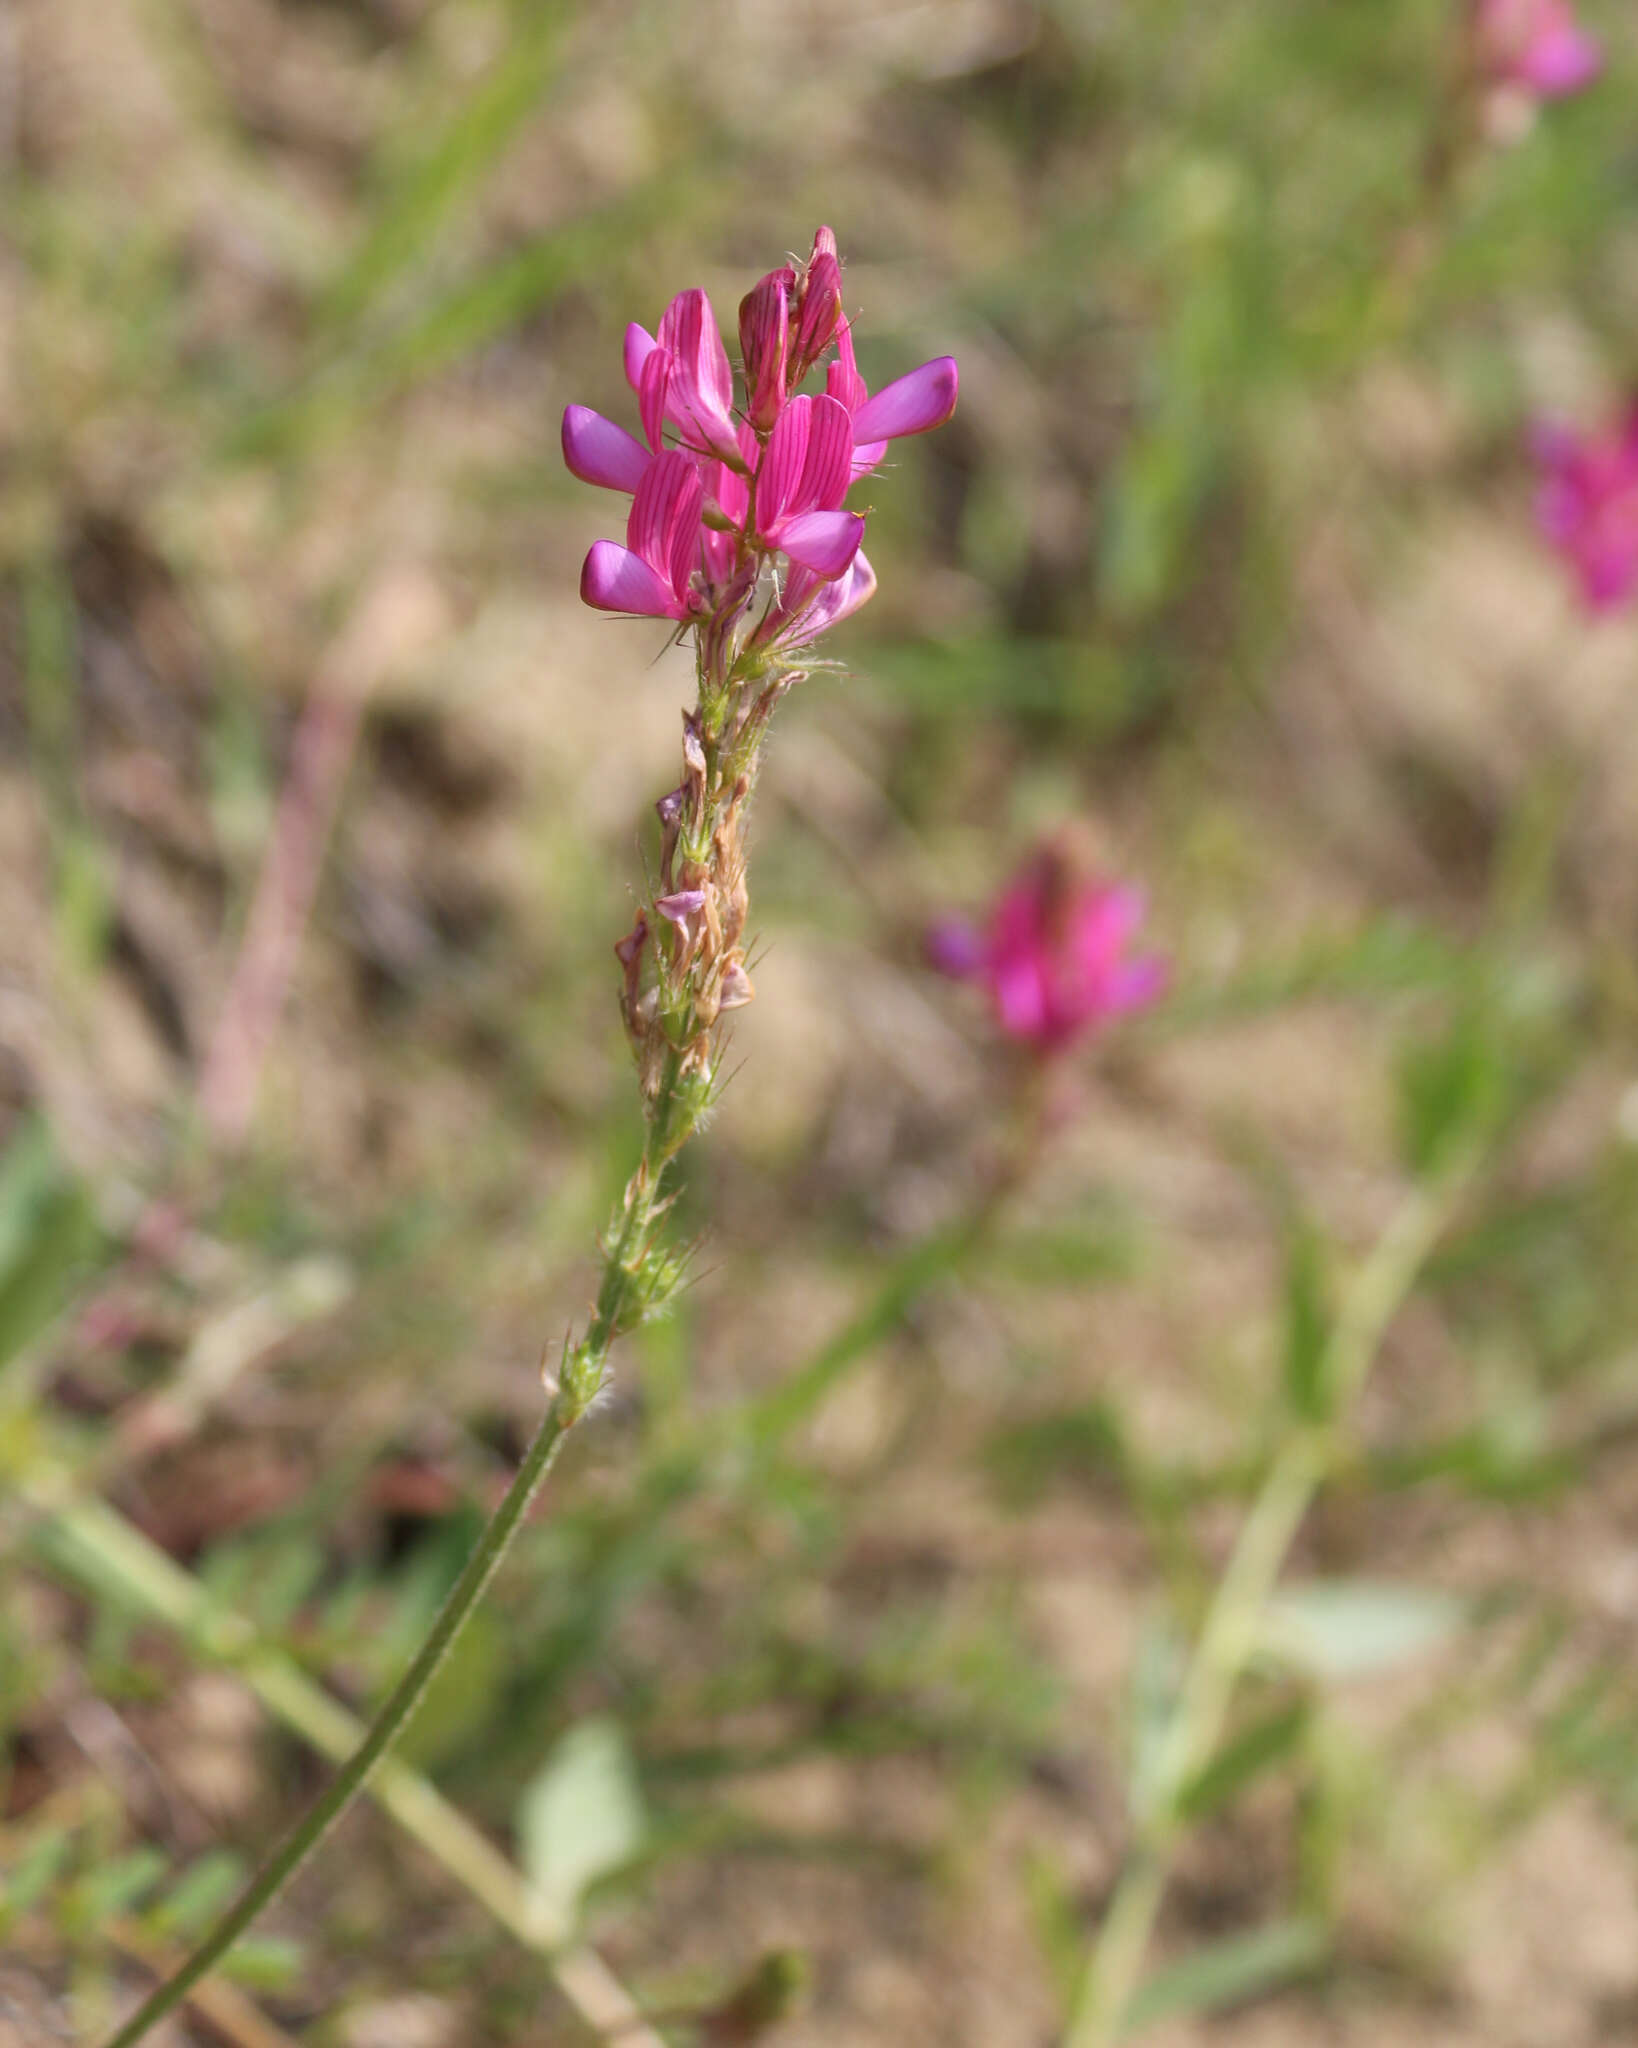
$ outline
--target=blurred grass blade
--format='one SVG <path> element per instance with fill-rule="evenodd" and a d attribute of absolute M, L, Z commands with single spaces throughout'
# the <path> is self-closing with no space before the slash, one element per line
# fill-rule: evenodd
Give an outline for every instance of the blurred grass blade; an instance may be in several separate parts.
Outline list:
<path fill-rule="evenodd" d="M 1196 1950 L 1175 1965 L 1154 1973 L 1135 1993 L 1122 2028 L 1123 2038 L 1159 2021 L 1185 2014 L 1213 2012 L 1260 1996 L 1322 1967 L 1329 1953 L 1330 1941 L 1324 1923 L 1305 1916 L 1280 1920 L 1248 1934 L 1229 1937 Z"/>
<path fill-rule="evenodd" d="M 1177 1806 L 1180 1819 L 1189 1826 L 1225 1805 L 1263 1773 L 1300 1751 L 1310 1723 L 1309 1702 L 1300 1700 L 1256 1720 L 1220 1751 L 1179 1794 Z"/>
<path fill-rule="evenodd" d="M 418 261 L 464 198 L 479 184 L 532 114 L 552 78 L 569 9 L 558 0 L 534 0 L 529 7 L 514 11 L 514 38 L 435 139 L 411 162 L 379 177 L 384 199 L 374 212 L 367 233 L 321 301 L 318 326 L 332 333 L 351 324 Z"/>

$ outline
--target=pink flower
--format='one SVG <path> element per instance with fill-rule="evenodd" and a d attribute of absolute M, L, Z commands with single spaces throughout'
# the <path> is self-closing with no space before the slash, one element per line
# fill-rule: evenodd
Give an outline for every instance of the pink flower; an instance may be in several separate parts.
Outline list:
<path fill-rule="evenodd" d="M 1586 604 L 1595 611 L 1610 610 L 1626 601 L 1638 586 L 1638 402 L 1602 433 L 1580 438 L 1562 427 L 1544 427 L 1536 433 L 1536 452 L 1544 473 L 1536 507 L 1541 530 L 1570 560 L 1578 574 Z"/>
<path fill-rule="evenodd" d="M 957 368 L 951 357 L 926 363 L 872 397 L 857 370 L 850 327 L 842 313 L 842 271 L 834 234 L 821 226 L 805 264 L 787 263 L 763 276 L 738 308 L 745 391 L 737 405 L 732 367 L 706 293 L 688 289 L 671 300 L 654 335 L 635 323 L 625 332 L 624 367 L 638 404 L 642 439 L 587 406 L 569 405 L 561 422 L 564 460 L 571 473 L 592 485 L 633 495 L 625 546 L 600 540 L 587 555 L 581 586 L 584 600 L 596 608 L 707 624 L 715 646 L 742 651 L 754 640 L 765 667 L 774 655 L 799 650 L 872 597 L 877 579 L 859 551 L 866 520 L 844 506 L 851 483 L 874 468 L 892 438 L 929 431 L 949 417 L 957 398 Z M 797 387 L 833 347 L 825 393 L 803 394 Z"/>
<path fill-rule="evenodd" d="M 740 451 L 733 414 L 733 379 L 728 357 L 707 294 L 696 287 L 679 294 L 666 309 L 654 338 L 635 322 L 626 330 L 625 365 L 628 380 L 639 397 L 649 444 L 659 447 L 661 419 L 670 421 L 686 447 L 737 464 Z"/>
<path fill-rule="evenodd" d="M 1592 83 L 1603 67 L 1602 47 L 1579 27 L 1569 0 L 1473 0 L 1472 25 L 1475 52 L 1479 68 L 1493 83 L 1516 88 L 1536 100 L 1551 100 L 1573 95 Z"/>
<path fill-rule="evenodd" d="M 954 412 L 958 393 L 958 366 L 952 357 L 935 358 L 871 395 L 856 365 L 850 323 L 842 317 L 835 326 L 838 359 L 828 367 L 826 393 L 841 403 L 851 416 L 854 442 L 851 469 L 854 480 L 871 472 L 883 458 L 888 440 L 923 433 L 944 424 Z"/>
<path fill-rule="evenodd" d="M 700 517 L 705 492 L 697 464 L 680 451 L 667 450 L 652 457 L 637 485 L 628 522 L 626 548 L 605 540 L 593 544 L 582 570 L 581 597 L 591 607 L 619 613 L 687 619 L 698 609 L 690 582 L 701 555 Z"/>
<path fill-rule="evenodd" d="M 840 510 L 851 480 L 852 424 L 845 408 L 829 396 L 801 396 L 791 399 L 776 420 L 757 472 L 757 519 L 759 535 L 768 546 L 784 552 L 794 563 L 827 580 L 842 575 L 856 556 L 866 526 L 863 517 Z"/>
<path fill-rule="evenodd" d="M 840 576 L 827 582 L 810 570 L 794 567 L 786 577 L 779 597 L 752 636 L 757 645 L 789 651 L 807 645 L 864 605 L 875 594 L 877 578 L 862 550 Z"/>
<path fill-rule="evenodd" d="M 1132 955 L 1131 947 L 1145 917 L 1143 899 L 1133 888 L 1084 882 L 1066 844 L 1057 841 L 1044 846 L 1000 896 L 982 932 L 961 920 L 942 920 L 928 936 L 932 964 L 952 977 L 980 982 L 990 993 L 1001 1030 L 1044 1056 L 1057 1053 L 1121 1015 L 1153 1003 L 1164 990 L 1168 968 L 1158 955 Z"/>

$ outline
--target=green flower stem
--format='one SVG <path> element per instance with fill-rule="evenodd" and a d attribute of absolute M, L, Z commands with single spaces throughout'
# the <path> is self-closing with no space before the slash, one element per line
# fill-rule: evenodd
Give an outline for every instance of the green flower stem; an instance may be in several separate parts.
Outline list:
<path fill-rule="evenodd" d="M 273 1716 L 332 1762 L 344 1764 L 364 1740 L 367 1728 L 282 1653 L 261 1643 L 242 1618 L 219 1611 L 197 1580 L 101 1499 L 77 1497 L 69 1474 L 42 1475 L 37 1469 L 21 1486 L 26 1504 L 43 1518 L 38 1541 L 50 1564 L 96 1591 L 110 1591 L 169 1626 L 212 1661 L 229 1664 Z M 593 1948 L 571 1940 L 556 1909 L 496 1846 L 418 1772 L 387 1755 L 372 1775 L 366 1790 L 381 1808 L 525 1948 L 544 1957 L 564 1995 L 594 2030 L 631 2048 L 660 2048 L 637 2006 Z"/>
<path fill-rule="evenodd" d="M 368 1728 L 363 1740 L 332 1782 L 284 1838 L 230 1909 L 182 1965 L 157 1987 L 108 2043 L 108 2048 L 132 2048 L 221 1959 L 301 1865 L 362 1788 L 369 1775 L 407 1723 L 494 1574 L 576 1416 L 559 1395 L 549 1405 L 509 1489 L 483 1533 L 421 1647 Z"/>
<path fill-rule="evenodd" d="M 1280 1450 L 1248 1515 L 1212 1602 L 1148 1782 L 1131 1852 L 1082 1975 L 1065 2039 L 1066 2048 L 1108 2048 L 1120 2038 L 1165 1892 L 1173 1849 L 1182 1830 L 1182 1800 L 1190 1784 L 1220 1743 L 1237 1686 L 1261 1639 L 1264 1613 L 1290 1547 L 1334 1457 L 1335 1435 L 1327 1428 L 1306 1426 L 1293 1433 Z M 1410 1192 L 1356 1275 L 1330 1334 L 1322 1370 L 1330 1414 L 1341 1415 L 1357 1397 L 1391 1323 L 1442 1229 L 1467 1170 L 1465 1166 Z"/>
<path fill-rule="evenodd" d="M 612 1343 L 648 1305 L 643 1278 L 650 1255 L 650 1233 L 664 1210 L 664 1172 L 697 1120 L 687 1113 L 679 1060 L 674 1053 L 662 1065 L 641 1162 L 628 1184 L 604 1253 L 594 1310 L 581 1341 L 566 1351 L 559 1382 L 508 1491 L 494 1513 L 420 1649 L 325 1793 L 291 1829 L 238 1899 L 189 1958 L 154 1990 L 106 2047 L 131 2048 L 215 1965 L 297 1870 L 358 1793 L 410 1719 L 497 1569 L 569 1431 L 600 1388 Z M 589 1950 L 570 1958 L 571 1981 L 629 2031 L 629 2014 L 613 2015 L 613 2005 L 629 2003 Z"/>

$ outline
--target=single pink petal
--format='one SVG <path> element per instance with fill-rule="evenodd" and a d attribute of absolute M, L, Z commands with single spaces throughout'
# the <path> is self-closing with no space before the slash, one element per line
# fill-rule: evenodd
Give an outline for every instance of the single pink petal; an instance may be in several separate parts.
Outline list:
<path fill-rule="evenodd" d="M 678 490 L 668 509 L 665 535 L 665 547 L 672 587 L 681 596 L 686 592 L 694 569 L 700 558 L 701 523 L 700 518 L 703 501 L 703 481 L 697 469 L 691 466 L 690 474 Z"/>
<path fill-rule="evenodd" d="M 855 482 L 874 471 L 886 454 L 889 443 L 883 440 L 854 447 L 850 464 L 850 479 Z"/>
<path fill-rule="evenodd" d="M 862 516 L 840 511 L 821 511 L 796 516 L 782 523 L 778 544 L 789 558 L 828 580 L 841 575 L 855 559 L 866 526 Z"/>
<path fill-rule="evenodd" d="M 757 505 L 759 530 L 770 539 L 776 535 L 781 522 L 792 508 L 803 509 L 798 495 L 807 453 L 814 399 L 801 395 L 788 403 L 774 424 L 757 473 Z"/>
<path fill-rule="evenodd" d="M 785 579 L 781 602 L 765 619 L 754 638 L 761 644 L 773 643 L 790 650 L 807 645 L 832 626 L 849 617 L 875 594 L 878 579 L 861 550 L 841 577 L 826 582 L 809 569 L 793 565 Z"/>
<path fill-rule="evenodd" d="M 929 362 L 890 384 L 872 397 L 853 415 L 854 439 L 858 443 L 897 438 L 931 430 L 947 421 L 955 409 L 958 390 L 958 367 L 954 358 L 944 357 Z"/>
<path fill-rule="evenodd" d="M 661 318 L 658 340 L 674 357 L 670 410 L 682 433 L 701 449 L 733 462 L 740 460 L 737 436 L 732 416 L 733 387 L 731 366 L 706 293 L 696 287 L 677 295 Z"/>
<path fill-rule="evenodd" d="M 808 438 L 797 502 L 800 510 L 835 510 L 841 507 L 850 483 L 853 442 L 851 420 L 844 406 L 826 394 L 807 401 L 810 408 Z"/>
<path fill-rule="evenodd" d="M 586 558 L 581 577 L 580 594 L 586 605 L 602 610 L 626 614 L 681 618 L 687 611 L 657 572 L 637 555 L 611 541 L 602 540 L 594 543 Z"/>
<path fill-rule="evenodd" d="M 647 358 L 657 346 L 655 339 L 639 323 L 631 323 L 626 330 L 623 349 L 624 367 L 628 383 L 634 392 L 639 390 L 642 370 Z"/>
<path fill-rule="evenodd" d="M 826 378 L 826 393 L 843 404 L 850 414 L 856 414 L 867 402 L 869 395 L 867 387 L 857 368 L 850 324 L 845 317 L 838 320 L 835 335 L 839 357 L 828 366 Z"/>
<path fill-rule="evenodd" d="M 628 546 L 662 577 L 672 577 L 674 588 L 680 592 L 682 584 L 673 575 L 674 547 L 680 528 L 686 526 L 692 541 L 703 499 L 703 485 L 694 462 L 679 450 L 667 450 L 653 457 L 635 494 L 627 530 Z"/>
<path fill-rule="evenodd" d="M 626 430 L 590 408 L 572 404 L 565 409 L 562 425 L 562 445 L 565 462 L 572 474 L 589 484 L 634 493 L 650 458 L 647 450 Z"/>
<path fill-rule="evenodd" d="M 663 445 L 663 429 L 668 398 L 673 378 L 674 359 L 668 350 L 656 346 L 644 360 L 638 379 L 639 408 L 645 435 L 651 450 L 659 451 Z"/>

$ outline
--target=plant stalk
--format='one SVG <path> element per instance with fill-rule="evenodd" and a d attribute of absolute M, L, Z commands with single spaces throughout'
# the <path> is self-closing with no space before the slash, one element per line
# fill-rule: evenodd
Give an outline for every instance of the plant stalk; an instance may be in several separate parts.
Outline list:
<path fill-rule="evenodd" d="M 1294 1538 L 1333 1459 L 1333 1430 L 1310 1424 L 1290 1435 L 1267 1474 L 1220 1580 L 1155 1761 L 1134 1843 L 1080 1980 L 1064 2048 L 1109 2048 L 1120 2039 L 1165 1893 L 1173 1848 L 1182 1829 L 1181 1802 L 1195 1776 L 1217 1751 L 1239 1681 L 1257 1650 L 1267 1606 Z M 1331 1415 L 1341 1414 L 1357 1397 L 1386 1333 L 1442 1229 L 1466 1170 L 1464 1166 L 1408 1194 L 1355 1276 L 1328 1339 L 1322 1373 Z"/>

